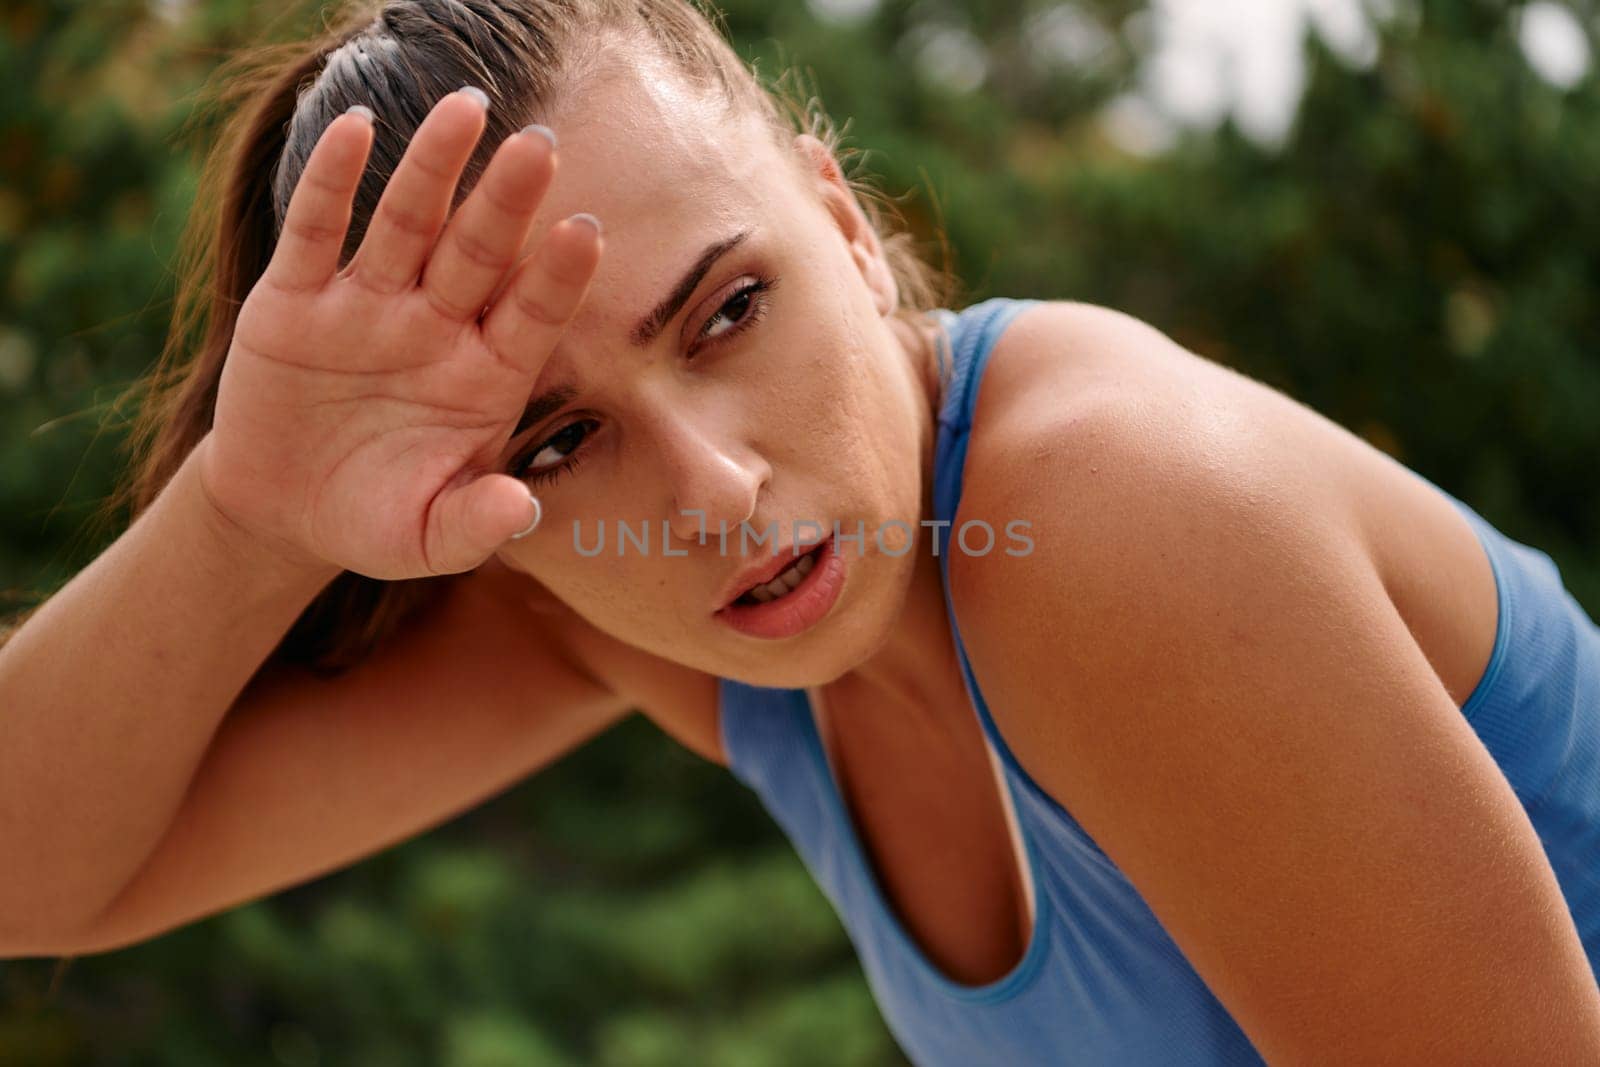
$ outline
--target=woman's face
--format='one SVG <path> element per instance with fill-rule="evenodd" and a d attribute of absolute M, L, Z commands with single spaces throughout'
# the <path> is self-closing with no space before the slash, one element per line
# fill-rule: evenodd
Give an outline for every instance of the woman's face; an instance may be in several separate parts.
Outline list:
<path fill-rule="evenodd" d="M 865 659 L 887 639 L 902 605 L 918 549 L 893 519 L 918 532 L 933 400 L 924 360 L 890 316 L 896 296 L 878 241 L 824 148 L 807 137 L 786 152 L 756 119 L 734 116 L 663 69 L 646 65 L 588 79 L 548 121 L 559 135 L 559 170 L 529 240 L 566 215 L 587 210 L 604 224 L 604 252 L 586 300 L 536 380 L 529 400 L 559 389 L 558 402 L 509 440 L 500 468 L 525 481 L 542 502 L 543 521 L 534 535 L 501 548 L 501 559 L 534 578 L 593 625 L 632 645 L 708 672 L 765 685 L 793 687 L 831 680 Z M 754 562 L 794 562 L 789 547 L 831 534 L 835 521 L 845 535 L 864 530 L 862 541 L 837 541 L 844 582 L 826 614 L 797 634 L 765 638 L 735 629 L 719 616 L 731 583 Z M 640 328 L 662 306 L 669 314 L 652 335 Z"/>

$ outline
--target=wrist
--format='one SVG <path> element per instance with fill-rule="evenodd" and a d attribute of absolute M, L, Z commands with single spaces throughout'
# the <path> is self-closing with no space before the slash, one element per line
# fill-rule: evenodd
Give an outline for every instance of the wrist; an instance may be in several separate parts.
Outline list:
<path fill-rule="evenodd" d="M 314 595 L 341 573 L 342 567 L 305 551 L 298 546 L 247 527 L 231 516 L 217 501 L 206 486 L 203 471 L 211 439 L 208 434 L 180 465 L 169 487 L 183 511 L 187 522 L 208 547 L 231 564 L 265 576 L 299 593 L 308 590 Z"/>

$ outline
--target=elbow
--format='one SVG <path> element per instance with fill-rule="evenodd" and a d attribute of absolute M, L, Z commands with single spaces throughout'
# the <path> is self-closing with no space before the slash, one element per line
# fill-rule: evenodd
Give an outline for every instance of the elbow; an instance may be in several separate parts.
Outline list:
<path fill-rule="evenodd" d="M 8 894 L 6 900 L 0 904 L 0 959 L 14 959 L 67 954 L 66 941 L 60 934 L 81 926 L 83 912 L 68 913 L 57 904 L 47 905 L 25 899 L 19 900 L 15 894 Z"/>
<path fill-rule="evenodd" d="M 124 947 L 148 939 L 128 931 L 117 931 L 109 920 L 112 913 L 109 901 L 97 908 L 65 907 L 58 902 L 47 904 L 43 902 L 21 903 L 9 899 L 0 910 L 0 960 L 89 955 Z"/>
<path fill-rule="evenodd" d="M 89 956 L 113 951 L 139 943 L 151 938 L 123 932 L 119 934 L 93 922 L 51 927 L 8 928 L 0 932 L 0 961 L 28 959 Z"/>
<path fill-rule="evenodd" d="M 0 931 L 0 961 L 82 955 L 76 940 L 65 932 L 72 928 L 67 926 L 49 926 L 37 923 L 18 925 L 6 924 Z"/>

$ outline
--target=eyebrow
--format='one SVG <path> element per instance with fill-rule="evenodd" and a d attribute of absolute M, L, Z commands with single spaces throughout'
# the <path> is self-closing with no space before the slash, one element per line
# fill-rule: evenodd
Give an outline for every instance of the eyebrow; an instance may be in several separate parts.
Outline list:
<path fill-rule="evenodd" d="M 667 323 L 677 315 L 704 277 L 719 258 L 750 237 L 751 230 L 747 228 L 729 237 L 709 245 L 685 273 L 670 294 L 639 322 L 630 335 L 631 342 L 638 347 L 645 347 L 653 342 Z"/>
<path fill-rule="evenodd" d="M 752 230 L 747 228 L 706 247 L 667 296 L 650 312 L 644 316 L 630 333 L 630 342 L 637 347 L 646 347 L 654 342 L 664 328 L 682 309 L 706 275 L 721 257 L 741 244 L 751 235 Z M 578 390 L 569 384 L 550 389 L 528 402 L 511 436 L 516 436 L 556 411 L 576 397 Z"/>

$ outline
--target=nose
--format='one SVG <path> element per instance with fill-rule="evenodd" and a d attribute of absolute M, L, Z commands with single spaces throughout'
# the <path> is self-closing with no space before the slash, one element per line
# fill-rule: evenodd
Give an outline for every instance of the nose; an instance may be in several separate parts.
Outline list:
<path fill-rule="evenodd" d="M 763 457 L 731 435 L 678 414 L 663 423 L 659 439 L 670 491 L 668 521 L 674 539 L 681 543 L 699 541 L 703 536 L 707 543 L 715 543 L 720 529 L 736 535 L 737 528 L 754 514 L 761 489 L 771 481 L 771 469 Z"/>

